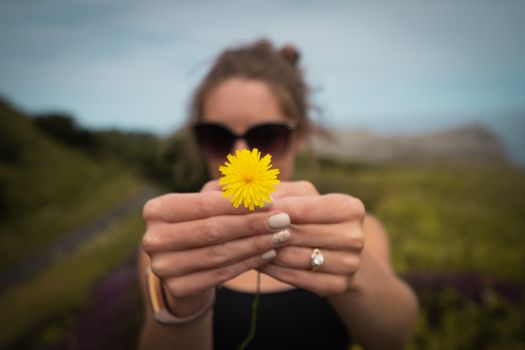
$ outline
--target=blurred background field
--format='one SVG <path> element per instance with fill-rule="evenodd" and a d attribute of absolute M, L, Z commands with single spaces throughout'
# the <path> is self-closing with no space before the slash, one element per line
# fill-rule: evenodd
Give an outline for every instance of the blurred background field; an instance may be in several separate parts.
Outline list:
<path fill-rule="evenodd" d="M 313 113 L 320 125 L 332 132 L 333 140 L 313 139 L 316 161 L 306 151 L 299 160 L 296 178 L 310 180 L 323 192 L 343 191 L 363 199 L 369 211 L 381 218 L 389 233 L 395 270 L 415 288 L 422 306 L 417 331 L 408 349 L 525 349 L 525 98 L 525 2 L 521 0 L 359 1 L 332 0 L 299 2 L 292 0 L 239 1 L 101 1 L 0 1 L 0 238 L 0 326 L 0 349 L 131 349 L 136 345 L 142 314 L 135 267 L 136 249 L 144 231 L 140 207 L 148 197 L 169 191 L 196 191 L 207 177 L 197 156 L 185 154 L 186 134 L 169 134 L 184 125 L 188 100 L 215 55 L 227 47 L 267 37 L 278 46 L 293 44 L 301 51 L 300 65 L 311 88 Z"/>
<path fill-rule="evenodd" d="M 477 156 L 485 162 L 432 157 L 387 161 L 365 162 L 361 160 L 321 156 L 314 160 L 305 153 L 298 162 L 297 179 L 309 179 L 323 192 L 345 192 L 361 198 L 369 211 L 381 219 L 389 232 L 395 269 L 417 292 L 421 306 L 416 334 L 408 349 L 523 349 L 525 345 L 525 303 L 524 299 L 525 277 L 525 171 L 490 151 Z M 188 161 L 197 162 L 184 155 L 184 134 L 163 138 L 148 134 L 88 130 L 77 125 L 72 117 L 64 115 L 29 116 L 3 101 L 0 105 L 0 238 L 4 252 L 0 266 L 0 276 L 4 277 L 40 252 L 54 253 L 50 249 L 77 228 L 87 225 L 145 189 L 155 188 L 157 192 L 197 190 L 205 177 L 204 173 L 193 174 L 189 182 Z M 77 246 L 52 257 L 45 263 L 3 284 L 0 292 L 1 324 L 0 349 L 129 349 L 135 345 L 141 323 L 142 307 L 138 292 L 135 265 L 136 248 L 144 231 L 139 205 L 134 205 L 107 226 L 91 228 L 95 233 L 82 240 Z"/>

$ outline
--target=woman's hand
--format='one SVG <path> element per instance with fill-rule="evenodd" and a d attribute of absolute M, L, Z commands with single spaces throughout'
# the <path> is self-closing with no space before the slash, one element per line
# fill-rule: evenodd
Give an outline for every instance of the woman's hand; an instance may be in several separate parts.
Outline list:
<path fill-rule="evenodd" d="M 149 256 L 152 272 L 161 278 L 165 287 L 173 297 L 182 299 L 206 294 L 212 288 L 246 271 L 263 266 L 276 256 L 274 248 L 282 247 L 288 243 L 291 234 L 286 229 L 289 224 L 289 216 L 278 211 L 260 210 L 250 213 L 244 208 L 235 209 L 217 188 L 217 183 L 209 183 L 200 193 L 168 194 L 151 200 L 144 206 L 143 215 L 147 224 L 147 230 L 143 238 L 142 247 Z"/>
<path fill-rule="evenodd" d="M 274 196 L 273 209 L 288 213 L 291 219 L 290 231 L 292 236 L 291 242 L 288 246 L 278 249 L 277 257 L 269 264 L 257 269 L 285 283 L 309 290 L 322 296 L 341 294 L 352 288 L 357 273 L 361 263 L 361 255 L 364 245 L 364 237 L 362 225 L 365 214 L 365 209 L 361 201 L 353 197 L 341 194 L 320 195 L 311 183 L 304 181 L 298 182 L 282 182 Z M 311 256 L 314 248 L 319 248 L 324 257 L 324 263 L 317 271 L 311 271 Z"/>

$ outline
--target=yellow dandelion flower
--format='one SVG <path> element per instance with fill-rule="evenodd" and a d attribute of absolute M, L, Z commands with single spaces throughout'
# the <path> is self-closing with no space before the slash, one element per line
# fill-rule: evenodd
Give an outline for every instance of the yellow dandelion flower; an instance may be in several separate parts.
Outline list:
<path fill-rule="evenodd" d="M 241 203 L 252 212 L 255 208 L 255 206 L 264 207 L 264 202 L 270 202 L 271 199 L 269 195 L 275 191 L 275 187 L 279 182 L 277 176 L 279 173 L 279 169 L 271 169 L 271 154 L 266 154 L 261 160 L 261 154 L 256 147 L 251 152 L 246 149 L 236 151 L 234 155 L 229 154 L 227 157 L 228 161 L 223 165 L 219 167 L 219 170 L 224 176 L 219 179 L 219 184 L 224 186 L 222 188 L 225 197 L 229 197 L 235 208 L 238 208 Z"/>

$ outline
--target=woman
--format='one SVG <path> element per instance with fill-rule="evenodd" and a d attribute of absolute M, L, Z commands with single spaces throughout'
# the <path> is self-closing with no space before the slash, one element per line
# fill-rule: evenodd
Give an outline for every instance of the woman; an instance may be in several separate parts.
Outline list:
<path fill-rule="evenodd" d="M 217 180 L 207 183 L 200 193 L 168 194 L 149 201 L 143 209 L 148 228 L 143 238 L 139 269 L 146 306 L 146 317 L 140 340 L 141 349 L 235 349 L 247 337 L 251 315 L 251 302 L 256 291 L 257 272 L 261 272 L 260 287 L 261 295 L 255 336 L 248 348 L 348 349 L 352 339 L 367 349 L 401 349 L 412 335 L 417 311 L 417 301 L 411 289 L 395 275 L 390 264 L 388 239 L 380 222 L 366 213 L 360 200 L 347 195 L 339 194 L 320 195 L 312 184 L 305 181 L 291 182 L 296 154 L 313 128 L 309 117 L 308 88 L 298 67 L 299 53 L 291 46 L 276 51 L 268 41 L 259 41 L 254 44 L 231 49 L 221 54 L 195 93 L 191 110 L 191 121 L 197 142 L 206 155 L 210 174 L 216 179 L 220 177 L 218 167 L 225 162 L 226 155 L 236 150 L 256 148 L 272 155 L 272 164 L 280 170 L 280 182 L 270 205 L 252 212 L 240 208 L 236 209 L 222 195 Z"/>

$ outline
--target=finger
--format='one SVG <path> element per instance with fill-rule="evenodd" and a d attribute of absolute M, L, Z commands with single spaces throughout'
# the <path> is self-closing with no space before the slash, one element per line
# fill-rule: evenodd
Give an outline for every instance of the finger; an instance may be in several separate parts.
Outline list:
<path fill-rule="evenodd" d="M 274 199 L 272 209 L 282 211 L 288 213 L 293 224 L 314 223 L 318 224 L 340 222 L 356 219 L 363 220 L 365 213 L 365 209 L 363 203 L 358 199 L 351 196 L 340 194 L 328 194 L 320 196 L 288 197 L 278 199 Z"/>
<path fill-rule="evenodd" d="M 218 191 L 210 191 L 201 193 L 172 193 L 157 197 L 148 201 L 145 205 L 143 211 L 143 216 L 146 220 L 170 222 L 177 222 L 195 220 L 212 216 L 225 215 L 244 214 L 249 213 L 249 210 L 241 206 L 234 208 L 232 204 L 228 199 L 224 197 L 222 192 Z"/>
<path fill-rule="evenodd" d="M 191 221 L 176 223 L 169 223 L 157 222 L 149 225 L 142 242 L 143 249 L 148 253 L 164 251 L 179 251 L 194 248 L 213 245 L 255 235 L 276 232 L 284 229 L 290 225 L 290 217 L 286 213 L 272 212 L 268 213 L 257 213 L 246 215 L 234 215 L 213 217 Z"/>
<path fill-rule="evenodd" d="M 222 186 L 220 185 L 218 180 L 214 180 L 206 183 L 201 190 L 201 192 L 220 191 L 222 191 Z M 264 208 L 256 207 L 256 210 L 260 210 L 269 209 L 271 208 L 272 204 L 271 202 L 264 202 Z M 272 196 L 269 197 L 272 198 Z"/>
<path fill-rule="evenodd" d="M 353 221 L 339 224 L 313 224 L 291 225 L 290 229 L 293 234 L 293 245 L 296 246 L 311 248 L 312 247 L 325 248 L 333 250 L 352 250 L 357 252 L 362 251 L 364 244 L 364 234 L 360 222 Z"/>
<path fill-rule="evenodd" d="M 326 250 L 322 250 L 321 252 L 324 258 L 324 262 L 322 266 L 314 272 L 322 272 L 332 274 L 349 276 L 355 273 L 359 267 L 360 262 L 360 258 L 358 254 L 349 252 Z M 309 248 L 290 246 L 279 248 L 278 255 L 272 263 L 279 266 L 294 269 L 308 271 L 312 269 L 311 265 L 313 249 Z"/>
<path fill-rule="evenodd" d="M 293 285 L 293 286 L 311 291 L 321 296 L 341 294 L 348 290 L 348 278 L 344 276 L 324 273 L 320 272 L 313 272 L 283 267 L 271 263 L 260 267 L 256 269 L 282 282 Z"/>
<path fill-rule="evenodd" d="M 229 265 L 255 255 L 260 255 L 263 259 L 269 257 L 266 253 L 275 248 L 284 246 L 289 242 L 290 234 L 288 230 L 284 230 L 273 234 L 260 235 L 255 237 L 251 237 L 211 246 L 178 252 L 170 252 L 158 253 L 154 255 L 151 261 L 151 268 L 154 273 L 163 278 L 183 275 L 202 270 L 208 270 Z"/>
<path fill-rule="evenodd" d="M 302 180 L 303 181 L 280 182 L 280 184 L 276 186 L 276 191 L 272 195 L 273 198 L 282 198 L 288 196 L 308 196 L 319 195 L 319 193 L 313 184 L 310 182 Z"/>
<path fill-rule="evenodd" d="M 214 287 L 227 281 L 245 272 L 262 266 L 272 260 L 270 259 L 265 259 L 261 256 L 257 255 L 233 264 L 209 270 L 200 271 L 190 274 L 174 278 L 165 279 L 165 285 L 169 292 L 175 297 L 186 297 L 194 295 L 209 288 Z"/>
<path fill-rule="evenodd" d="M 200 192 L 221 191 L 221 187 L 219 184 L 218 180 L 211 180 L 213 181 L 208 181 L 203 187 Z"/>
<path fill-rule="evenodd" d="M 279 198 L 289 196 L 300 196 L 319 195 L 319 193 L 313 184 L 308 181 L 302 180 L 300 181 L 281 181 L 276 187 L 276 191 L 272 195 L 272 197 Z M 218 191 L 222 190 L 218 180 L 213 180 L 206 183 L 201 190 L 201 192 Z"/>

